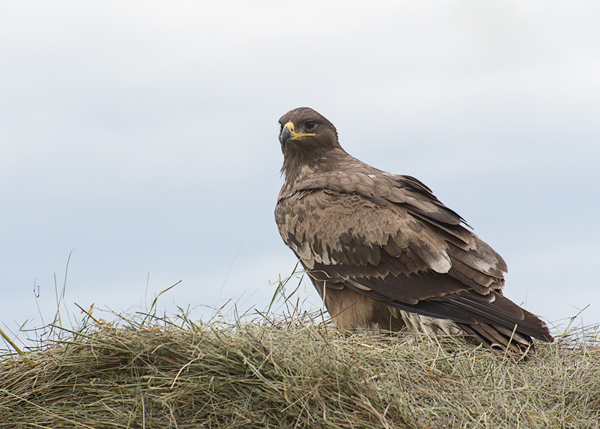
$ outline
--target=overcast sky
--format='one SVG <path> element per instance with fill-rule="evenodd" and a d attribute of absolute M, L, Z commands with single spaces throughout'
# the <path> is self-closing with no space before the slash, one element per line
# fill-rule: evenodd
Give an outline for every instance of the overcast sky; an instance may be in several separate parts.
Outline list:
<path fill-rule="evenodd" d="M 162 290 L 181 280 L 180 284 L 160 297 L 159 308 L 171 312 L 190 307 L 193 317 L 207 319 L 211 308 L 232 299 L 241 311 L 267 307 L 275 288 L 270 282 L 291 273 L 296 260 L 280 239 L 272 216 L 281 179 L 282 154 L 277 138 L 279 117 L 292 108 L 310 105 L 328 118 L 337 126 L 344 149 L 377 168 L 418 177 L 446 204 L 463 216 L 481 237 L 505 257 L 509 267 L 505 295 L 552 323 L 561 323 L 589 304 L 583 315 L 583 324 L 600 323 L 600 230 L 598 223 L 600 200 L 600 4 L 596 1 L 257 1 L 96 2 L 56 1 L 4 2 L 0 9 L 0 242 L 0 325 L 13 330 L 26 321 L 30 327 L 42 324 L 38 309 L 49 319 L 56 308 L 54 282 L 63 285 L 67 260 L 72 249 L 64 305 L 76 315 L 76 304 L 120 311 L 137 311 Z M 318 308 L 320 300 L 310 284 L 299 291 L 308 308 Z"/>

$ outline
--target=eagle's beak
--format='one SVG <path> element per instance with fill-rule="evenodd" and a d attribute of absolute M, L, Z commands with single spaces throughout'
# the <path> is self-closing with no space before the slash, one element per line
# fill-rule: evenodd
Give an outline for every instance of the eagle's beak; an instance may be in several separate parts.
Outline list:
<path fill-rule="evenodd" d="M 281 140 L 282 148 L 285 148 L 286 143 L 290 140 L 295 140 L 302 137 L 309 136 L 315 136 L 315 133 L 296 133 L 294 123 L 290 121 L 285 124 L 281 133 Z"/>
<path fill-rule="evenodd" d="M 286 143 L 291 139 L 292 139 L 295 133 L 294 130 L 294 124 L 291 122 L 287 122 L 284 126 L 282 131 L 281 134 L 281 140 L 282 148 L 285 148 Z"/>

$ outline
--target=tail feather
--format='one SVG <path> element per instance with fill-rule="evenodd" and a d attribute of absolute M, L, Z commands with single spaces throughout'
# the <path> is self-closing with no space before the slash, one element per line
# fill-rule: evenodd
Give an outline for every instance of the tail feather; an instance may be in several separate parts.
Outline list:
<path fill-rule="evenodd" d="M 501 331 L 504 336 L 510 337 L 514 331 L 517 334 L 527 337 L 532 337 L 552 343 L 553 339 L 546 325 L 535 315 L 523 309 L 498 292 L 494 292 L 486 297 L 483 297 L 471 292 L 461 292 L 450 299 L 452 304 L 469 311 L 474 321 L 493 326 L 496 331 Z"/>
<path fill-rule="evenodd" d="M 510 332 L 500 327 L 489 325 L 485 323 L 479 323 L 470 325 L 461 325 L 462 329 L 475 340 L 479 342 L 489 349 L 495 349 L 506 350 L 516 354 L 521 355 L 526 359 L 529 353 L 535 351 L 534 345 L 531 337 L 514 332 Z"/>
<path fill-rule="evenodd" d="M 547 327 L 536 315 L 523 309 L 498 292 L 493 292 L 488 295 L 483 296 L 472 291 L 464 291 L 444 297 L 423 301 L 416 305 L 400 305 L 394 302 L 387 305 L 401 308 L 404 319 L 408 327 L 426 332 L 443 332 L 449 334 L 454 330 L 466 334 L 486 347 L 492 349 L 507 350 L 514 353 L 524 355 L 533 350 L 533 342 L 532 337 L 548 342 L 554 341 Z"/>

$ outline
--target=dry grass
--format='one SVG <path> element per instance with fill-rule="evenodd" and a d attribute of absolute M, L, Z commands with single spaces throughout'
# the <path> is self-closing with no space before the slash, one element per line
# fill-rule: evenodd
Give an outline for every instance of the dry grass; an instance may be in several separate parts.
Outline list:
<path fill-rule="evenodd" d="M 511 357 L 476 347 L 458 338 L 375 332 L 343 333 L 314 315 L 294 315 L 293 309 L 280 317 L 260 316 L 227 324 L 218 320 L 199 325 L 183 315 L 168 318 L 147 314 L 123 317 L 115 322 L 101 323 L 88 314 L 76 329 L 59 328 L 55 322 L 39 335 L 34 347 L 23 356 L 5 350 L 0 357 L 0 428 L 187 428 L 210 427 L 437 428 L 577 428 L 600 427 L 600 344 L 597 327 L 563 336 L 553 345 L 538 343 L 536 356 L 528 362 L 515 362 Z"/>
<path fill-rule="evenodd" d="M 229 326 L 221 325 L 199 326 L 184 318 L 174 322 L 158 318 L 101 325 L 88 324 L 77 332 L 62 330 L 58 339 L 44 341 L 37 350 L 28 353 L 33 367 L 21 357 L 4 356 L 0 366 L 0 427 L 173 428 L 208 427 L 324 427 L 339 428 L 384 427 L 396 428 L 507 427 L 535 428 L 597 427 L 600 420 L 600 349 L 597 344 L 580 344 L 576 346 L 538 344 L 536 357 L 528 362 L 519 362 L 452 338 L 433 338 L 417 335 L 388 335 L 375 331 L 347 335 L 324 323 L 316 323 L 312 317 L 297 317 L 293 319 L 267 320 Z"/>

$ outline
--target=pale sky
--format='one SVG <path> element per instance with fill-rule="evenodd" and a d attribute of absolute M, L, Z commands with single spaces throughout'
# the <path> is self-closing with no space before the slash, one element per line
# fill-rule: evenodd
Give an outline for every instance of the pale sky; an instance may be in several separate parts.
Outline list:
<path fill-rule="evenodd" d="M 72 248 L 64 305 L 74 314 L 80 313 L 74 304 L 118 311 L 137 311 L 162 290 L 181 280 L 180 284 L 159 298 L 159 308 L 171 312 L 190 307 L 193 317 L 207 319 L 211 308 L 232 299 L 241 311 L 266 308 L 276 287 L 269 283 L 291 273 L 296 259 L 279 237 L 272 213 L 282 181 L 278 117 L 298 106 L 313 107 L 337 125 L 342 146 L 351 154 L 383 170 L 415 176 L 427 184 L 442 201 L 465 218 L 480 237 L 502 254 L 510 269 L 504 294 L 550 322 L 561 323 L 589 304 L 582 316 L 584 324 L 600 323 L 600 229 L 597 222 L 600 209 L 600 4 L 596 1 L 302 1 L 201 1 L 5 2 L 0 8 L 0 192 L 3 210 L 0 226 L 0 325 L 15 330 L 27 320 L 29 327 L 42 325 L 37 305 L 46 319 L 51 319 L 55 309 L 54 275 L 62 288 L 67 259 Z M 309 283 L 299 291 L 306 308 L 319 308 L 319 298 Z M 40 288 L 36 304 L 34 284 Z"/>

